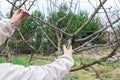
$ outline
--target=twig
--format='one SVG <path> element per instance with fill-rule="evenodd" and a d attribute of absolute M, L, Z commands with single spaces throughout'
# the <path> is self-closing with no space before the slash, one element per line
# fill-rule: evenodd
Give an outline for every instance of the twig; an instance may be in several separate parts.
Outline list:
<path fill-rule="evenodd" d="M 101 3 L 95 10 L 87 21 L 83 23 L 82 27 L 81 25 L 79 29 L 76 29 L 78 30 L 74 32 L 73 36 L 75 36 L 85 28 L 91 21 L 98 11 L 101 7 Z M 103 4 L 108 0 L 103 0 L 102 4 Z"/>
<path fill-rule="evenodd" d="M 36 0 L 34 0 L 30 6 L 29 5 L 28 12 L 32 6 Z"/>
<path fill-rule="evenodd" d="M 75 68 L 71 69 L 71 72 L 80 70 L 91 66 L 101 62 L 105 61 L 109 58 L 115 55 L 117 53 L 115 53 L 118 48 L 120 45 L 117 45 L 115 48 L 108 56 L 101 58 L 100 59 L 88 64 L 84 64 L 84 65 L 77 68 Z"/>
<path fill-rule="evenodd" d="M 98 79 L 103 80 L 101 77 L 93 67 L 92 66 L 90 67 L 96 74 L 97 78 L 100 78 Z"/>
<path fill-rule="evenodd" d="M 75 41 L 77 42 L 81 42 L 89 39 L 99 33 L 105 30 L 111 26 L 109 25 L 107 25 L 104 29 L 104 27 L 90 35 L 84 38 L 80 39 L 76 39 Z M 114 24 L 120 20 L 120 16 L 119 18 L 112 22 L 112 24 Z"/>
<path fill-rule="evenodd" d="M 15 6 L 12 6 L 12 8 L 10 12 L 10 16 L 11 18 L 13 13 L 14 7 Z M 18 0 L 15 0 L 13 4 L 15 5 L 17 1 Z"/>
<path fill-rule="evenodd" d="M 25 4 L 27 0 L 23 0 L 25 1 L 20 5 L 19 6 L 17 9 L 20 8 Z M 7 1 L 10 3 L 10 1 L 8 0 Z M 17 1 L 18 0 L 16 0 L 16 1 Z"/>
<path fill-rule="evenodd" d="M 30 17 L 37 20 L 42 23 L 47 25 L 58 32 L 61 32 L 68 36 L 72 36 L 71 37 L 74 35 L 70 34 L 69 34 L 61 30 L 50 24 L 46 22 L 45 22 L 39 18 L 32 16 L 34 15 L 29 15 Z M 8 0 L 8 2 L 14 6 L 18 9 L 18 7 L 16 7 L 13 3 Z"/>
<path fill-rule="evenodd" d="M 118 38 L 114 28 L 113 27 L 111 22 L 108 16 L 107 12 L 104 7 L 101 1 L 102 0 L 99 0 L 100 4 L 101 4 L 103 9 L 105 13 L 109 23 L 110 23 L 110 27 L 111 27 L 117 40 L 120 46 L 120 42 Z"/>
<path fill-rule="evenodd" d="M 99 36 L 99 34 L 97 35 L 93 38 L 86 42 L 80 46 L 74 49 L 75 50 L 81 49 L 82 47 L 86 45 L 90 42 L 91 42 Z"/>
<path fill-rule="evenodd" d="M 88 0 L 91 5 L 92 5 L 94 9 L 96 9 L 94 5 L 92 4 L 90 0 Z"/>
<path fill-rule="evenodd" d="M 57 46 L 55 44 L 48 36 L 42 28 L 41 26 L 40 28 L 41 30 L 49 41 L 52 43 L 55 48 L 57 48 Z M 40 25 L 40 22 L 37 23 L 36 21 L 36 23 Z"/>
<path fill-rule="evenodd" d="M 83 51 L 89 50 L 94 48 L 97 47 L 105 47 L 105 45 L 100 45 L 102 44 L 98 45 L 93 45 L 95 46 L 81 48 L 81 46 L 73 50 L 75 51 L 72 53 L 76 53 L 77 51 L 77 53 Z"/>

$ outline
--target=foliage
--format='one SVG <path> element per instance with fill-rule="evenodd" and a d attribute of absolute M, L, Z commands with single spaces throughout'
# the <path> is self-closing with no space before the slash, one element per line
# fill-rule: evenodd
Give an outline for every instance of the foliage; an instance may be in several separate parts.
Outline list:
<path fill-rule="evenodd" d="M 68 10 L 65 10 L 69 8 L 65 7 L 62 7 L 66 9 L 64 10 L 65 9 L 60 9 L 59 11 L 55 13 L 55 12 L 51 14 L 50 15 L 49 20 L 51 24 L 56 24 L 56 28 L 57 27 L 63 30 L 67 27 L 68 27 L 66 31 L 67 32 L 71 34 L 73 34 L 87 19 L 88 21 L 88 13 L 85 11 L 80 11 L 80 13 L 75 14 L 74 11 L 73 13 L 71 9 L 68 14 Z M 95 31 L 99 29 L 99 24 L 97 19 L 93 19 L 89 25 L 83 30 L 82 31 L 78 36 L 78 38 L 82 38 L 87 36 L 91 34 Z M 67 15 L 68 16 L 57 24 L 56 23 L 59 19 L 64 17 L 65 16 Z"/>
<path fill-rule="evenodd" d="M 41 31 L 39 27 L 42 27 L 42 25 L 38 26 L 36 23 L 36 21 L 32 18 L 30 17 L 28 18 L 23 21 L 21 21 L 23 22 L 19 25 L 18 30 L 16 30 L 12 38 L 14 42 L 10 42 L 10 44 L 15 44 L 15 42 L 19 42 L 15 45 L 10 46 L 13 48 L 16 48 L 17 45 L 17 48 L 22 49 L 26 49 L 27 47 L 26 48 L 26 44 L 22 39 L 22 38 L 19 33 L 19 30 L 21 32 L 23 37 L 24 37 L 27 42 L 28 40 L 28 44 L 29 42 L 32 46 L 36 47 L 34 46 L 39 46 L 39 44 L 36 44 L 41 42 Z M 38 17 L 44 20 L 44 16 L 41 14 L 42 13 L 36 10 L 33 14 L 33 16 Z"/>
<path fill-rule="evenodd" d="M 65 43 L 68 38 L 69 37 L 61 33 L 59 33 L 51 28 L 47 25 L 46 24 L 42 24 L 42 22 L 39 26 L 36 22 L 38 21 L 33 19 L 34 18 L 29 17 L 29 18 L 23 21 L 18 28 L 19 30 L 20 31 L 16 30 L 13 37 L 12 38 L 13 40 L 9 43 L 12 45 L 11 48 L 18 48 L 22 50 L 23 49 L 29 50 L 28 47 L 27 45 L 26 47 L 26 44 L 22 39 L 19 33 L 19 31 L 21 32 L 23 37 L 24 37 L 26 41 L 36 48 L 36 50 L 38 49 L 40 45 L 43 45 L 41 49 L 43 53 L 47 51 L 46 45 L 52 45 L 49 41 L 48 39 L 47 42 L 44 42 L 45 37 L 46 38 L 45 34 L 41 31 L 41 27 L 42 28 L 50 39 L 54 42 L 57 47 L 58 43 L 58 34 L 60 39 L 60 37 L 62 37 L 61 44 L 62 46 Z M 61 30 L 66 32 L 70 34 L 72 34 L 79 28 L 80 28 L 83 23 L 89 19 L 88 14 L 86 11 L 79 11 L 79 13 L 75 13 L 71 10 L 73 9 L 67 8 L 69 7 L 65 4 L 62 4 L 58 10 L 58 11 L 48 14 L 47 18 L 46 16 L 45 18 L 42 13 L 39 11 L 38 10 L 34 11 L 32 15 L 41 19 L 45 22 L 46 22 Z M 99 29 L 99 27 L 98 20 L 94 18 L 90 23 L 90 24 L 86 26 L 86 28 L 81 31 L 77 36 L 76 38 L 83 38 L 91 34 L 97 30 Z M 81 45 L 81 43 L 75 43 L 74 46 Z M 62 19 L 63 18 L 65 19 Z M 60 20 L 61 19 L 63 20 Z M 12 42 L 13 41 L 15 42 Z M 16 45 L 13 45 L 14 44 Z"/>
<path fill-rule="evenodd" d="M 80 28 L 83 23 L 87 21 L 89 19 L 88 15 L 90 15 L 85 11 L 81 11 L 78 13 L 74 13 L 72 10 L 67 7 L 67 5 L 62 5 L 60 9 L 56 12 L 54 12 L 48 15 L 48 23 L 49 23 L 53 25 L 59 29 L 66 32 L 70 34 L 72 34 Z M 99 25 L 98 21 L 95 17 L 90 23 L 90 24 L 86 26 L 86 28 L 81 31 L 76 37 L 76 38 L 81 39 L 79 38 L 83 38 L 87 36 L 88 36 L 99 29 L 100 28 Z M 52 28 L 47 28 L 46 26 L 46 30 L 45 28 L 47 34 L 53 41 L 57 46 L 58 41 L 57 43 L 57 35 L 58 37 L 57 33 L 56 35 L 57 31 L 56 32 L 52 30 L 50 29 Z M 62 43 L 61 45 L 65 43 L 67 40 L 68 38 L 69 37 L 61 33 L 59 33 L 59 36 L 60 38 L 62 34 L 62 40 L 61 44 Z M 79 46 L 83 43 L 74 43 L 74 46 L 80 45 Z"/>

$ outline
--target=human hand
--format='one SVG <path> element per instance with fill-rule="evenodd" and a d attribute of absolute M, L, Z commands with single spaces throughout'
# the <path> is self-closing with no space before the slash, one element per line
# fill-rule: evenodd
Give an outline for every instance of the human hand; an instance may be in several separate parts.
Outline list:
<path fill-rule="evenodd" d="M 17 9 L 14 14 L 13 14 L 11 18 L 11 22 L 14 26 L 18 26 L 22 21 L 22 20 L 26 19 L 29 15 L 28 11 L 24 9 Z"/>
<path fill-rule="evenodd" d="M 71 44 L 69 49 L 68 50 L 64 44 L 63 46 L 63 50 L 64 54 L 62 55 L 66 55 L 72 57 L 73 49 L 72 51 L 72 46 Z"/>

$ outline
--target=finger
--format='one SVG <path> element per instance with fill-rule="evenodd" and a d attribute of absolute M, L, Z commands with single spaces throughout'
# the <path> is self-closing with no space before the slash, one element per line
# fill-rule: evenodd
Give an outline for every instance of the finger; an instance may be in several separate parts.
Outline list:
<path fill-rule="evenodd" d="M 29 15 L 29 13 L 24 11 L 25 10 L 21 10 L 20 14 L 22 17 L 22 18 Z"/>
<path fill-rule="evenodd" d="M 72 45 L 70 45 L 69 49 L 66 50 L 70 51 L 72 50 Z"/>
<path fill-rule="evenodd" d="M 25 12 L 23 12 L 22 16 L 22 20 L 23 20 L 29 16 L 29 14 Z"/>
<path fill-rule="evenodd" d="M 17 14 L 14 15 L 17 16 L 16 19 L 21 22 L 21 21 L 24 16 L 24 13 L 21 9 L 20 12 Z"/>
<path fill-rule="evenodd" d="M 25 13 L 24 13 L 22 17 L 22 20 L 26 19 L 29 15 Z"/>
<path fill-rule="evenodd" d="M 14 13 L 13 15 L 16 15 L 20 13 L 22 11 L 19 9 L 17 9 Z"/>
<path fill-rule="evenodd" d="M 63 44 L 63 50 L 67 49 L 66 48 L 65 44 L 64 46 Z"/>
<path fill-rule="evenodd" d="M 24 17 L 24 11 L 21 10 L 19 14 L 19 17 L 22 18 Z"/>
<path fill-rule="evenodd" d="M 30 15 L 28 14 L 30 13 L 26 10 L 22 8 L 19 9 L 24 12 L 24 14 Z"/>
<path fill-rule="evenodd" d="M 24 11 L 23 10 L 24 14 L 25 15 L 29 16 L 30 14 L 28 12 Z"/>
<path fill-rule="evenodd" d="M 29 15 L 23 15 L 22 19 L 26 19 L 28 16 Z"/>
<path fill-rule="evenodd" d="M 70 45 L 70 49 L 72 49 L 72 45 Z"/>

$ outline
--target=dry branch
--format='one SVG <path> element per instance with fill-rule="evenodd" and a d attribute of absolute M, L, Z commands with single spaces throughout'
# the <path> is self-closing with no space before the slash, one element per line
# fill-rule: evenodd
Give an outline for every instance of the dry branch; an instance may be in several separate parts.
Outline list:
<path fill-rule="evenodd" d="M 80 70 L 91 66 L 101 62 L 105 61 L 109 58 L 115 55 L 117 53 L 115 53 L 118 48 L 120 45 L 117 45 L 113 51 L 108 55 L 106 57 L 100 58 L 100 59 L 88 64 L 84 64 L 84 65 L 77 68 L 75 68 L 71 69 L 71 72 Z"/>
<path fill-rule="evenodd" d="M 100 4 L 101 4 L 103 9 L 105 13 L 109 23 L 111 28 L 112 28 L 112 29 L 117 40 L 120 46 L 120 42 L 118 38 L 114 28 L 113 27 L 111 22 L 108 16 L 107 12 L 104 7 L 101 1 L 102 0 L 99 0 Z"/>
<path fill-rule="evenodd" d="M 98 47 L 106 47 L 106 45 L 103 45 L 99 44 L 101 45 L 96 45 L 89 47 L 85 47 L 81 48 L 81 46 L 76 48 L 75 48 L 73 53 L 77 53 L 78 55 L 79 52 L 88 50 Z"/>
<path fill-rule="evenodd" d="M 101 32 L 105 30 L 110 27 L 110 25 L 106 25 L 106 27 L 104 27 L 97 31 L 86 37 L 81 39 L 77 39 L 74 41 L 78 42 L 82 42 L 87 40 L 91 38 Z M 119 18 L 112 22 L 112 25 L 119 21 L 120 20 L 120 16 Z"/>
<path fill-rule="evenodd" d="M 84 23 L 83 23 L 82 27 L 81 25 L 79 29 L 78 29 L 76 30 L 78 31 L 74 32 L 73 36 L 75 36 L 85 28 L 91 21 L 98 11 L 101 7 L 101 3 L 95 10 L 87 21 Z M 103 4 L 108 0 L 103 0 L 102 4 Z"/>

